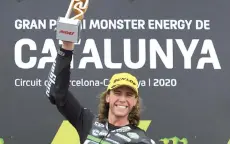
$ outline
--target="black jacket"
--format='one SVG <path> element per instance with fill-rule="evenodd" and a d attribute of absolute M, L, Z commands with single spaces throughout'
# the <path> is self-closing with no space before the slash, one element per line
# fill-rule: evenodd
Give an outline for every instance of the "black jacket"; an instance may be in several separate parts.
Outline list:
<path fill-rule="evenodd" d="M 60 112 L 76 129 L 79 135 L 81 144 L 85 143 L 86 144 L 123 144 L 127 143 L 140 144 L 150 144 L 155 142 L 146 136 L 144 131 L 137 127 L 131 125 L 127 125 L 122 127 L 117 127 L 112 125 L 107 122 L 101 123 L 98 122 L 96 116 L 88 109 L 83 107 L 78 101 L 71 93 L 68 89 L 69 89 L 70 74 L 70 64 L 72 57 L 73 52 L 60 48 L 57 55 L 56 59 L 51 68 L 48 78 L 48 83 L 46 86 L 46 93 L 51 103 L 57 106 L 57 108 Z"/>

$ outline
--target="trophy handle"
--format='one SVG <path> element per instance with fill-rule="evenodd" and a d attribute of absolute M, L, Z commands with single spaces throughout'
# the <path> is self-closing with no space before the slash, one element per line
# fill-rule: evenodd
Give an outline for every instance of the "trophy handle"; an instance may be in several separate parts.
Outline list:
<path fill-rule="evenodd" d="M 88 7 L 89 1 L 90 0 L 86 0 L 83 2 L 80 0 L 75 0 L 76 2 L 73 7 L 76 11 L 77 10 L 78 11 L 74 13 L 76 14 L 77 13 L 77 15 L 76 15 L 71 19 L 81 19 L 79 20 L 83 19 L 84 15 L 85 12 Z M 82 16 L 82 18 L 78 18 L 81 17 Z"/>
<path fill-rule="evenodd" d="M 66 13 L 65 18 L 69 18 L 72 12 L 72 7 L 74 3 L 75 0 L 71 0 L 71 2 Z"/>

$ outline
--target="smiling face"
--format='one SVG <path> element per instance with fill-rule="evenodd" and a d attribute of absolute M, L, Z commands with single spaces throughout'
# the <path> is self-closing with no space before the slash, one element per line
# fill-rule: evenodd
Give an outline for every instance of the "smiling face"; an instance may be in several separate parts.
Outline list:
<path fill-rule="evenodd" d="M 135 92 L 130 88 L 126 86 L 122 86 L 117 88 L 116 88 L 110 91 L 111 92 L 106 95 L 106 102 L 109 103 L 109 108 L 110 106 L 109 112 L 109 116 L 113 115 L 113 116 L 121 118 L 122 117 L 126 117 L 128 120 L 128 116 L 133 107 L 136 105 L 137 101 L 137 97 Z"/>

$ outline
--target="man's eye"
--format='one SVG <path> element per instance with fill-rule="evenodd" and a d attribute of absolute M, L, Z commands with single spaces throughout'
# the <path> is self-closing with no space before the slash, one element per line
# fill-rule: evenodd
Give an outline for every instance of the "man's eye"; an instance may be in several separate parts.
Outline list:
<path fill-rule="evenodd" d="M 121 93 L 119 92 L 115 92 L 116 95 L 119 95 Z"/>
<path fill-rule="evenodd" d="M 128 93 L 127 95 L 128 97 L 132 97 L 134 95 L 132 93 Z"/>

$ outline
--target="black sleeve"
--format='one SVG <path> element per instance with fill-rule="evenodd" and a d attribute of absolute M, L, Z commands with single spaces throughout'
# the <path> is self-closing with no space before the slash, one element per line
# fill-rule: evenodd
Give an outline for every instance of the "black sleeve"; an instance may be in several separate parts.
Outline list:
<path fill-rule="evenodd" d="M 93 118 L 94 120 L 94 115 L 90 110 L 83 107 L 82 107 L 78 101 L 72 94 L 68 89 L 69 89 L 70 72 L 70 63 L 72 59 L 72 51 L 65 50 L 61 48 L 59 49 L 56 59 L 53 64 L 50 71 L 48 78 L 48 83 L 46 86 L 46 94 L 48 97 L 51 103 L 57 106 L 57 108 L 62 115 L 75 127 L 78 132 L 81 142 L 82 143 L 83 143 L 87 136 L 92 126 Z"/>

